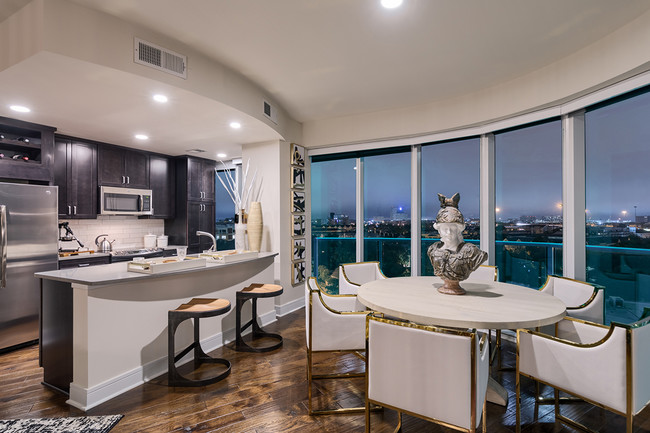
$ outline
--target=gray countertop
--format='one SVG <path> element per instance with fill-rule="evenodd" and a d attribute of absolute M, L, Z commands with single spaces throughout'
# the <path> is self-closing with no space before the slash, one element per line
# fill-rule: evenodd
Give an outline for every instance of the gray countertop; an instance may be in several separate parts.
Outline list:
<path fill-rule="evenodd" d="M 53 271 L 40 272 L 33 274 L 38 278 L 78 284 L 90 286 L 95 286 L 125 282 L 130 282 L 141 279 L 164 278 L 167 276 L 188 273 L 211 271 L 213 270 L 275 257 L 277 253 L 260 252 L 258 257 L 225 264 L 213 262 L 209 262 L 205 267 L 186 269 L 162 273 L 148 274 L 127 271 L 127 266 L 128 262 L 123 262 L 89 267 L 65 269 Z M 96 256 L 95 253 L 89 256 Z"/>

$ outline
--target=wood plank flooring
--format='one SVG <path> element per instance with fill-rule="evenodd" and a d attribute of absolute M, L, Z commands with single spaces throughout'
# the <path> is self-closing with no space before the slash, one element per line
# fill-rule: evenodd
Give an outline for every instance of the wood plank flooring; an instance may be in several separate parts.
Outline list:
<path fill-rule="evenodd" d="M 235 352 L 230 345 L 215 351 L 212 355 L 226 358 L 232 361 L 232 374 L 223 381 L 209 386 L 197 388 L 167 387 L 166 374 L 88 411 L 88 415 L 122 414 L 126 415 L 110 433 L 153 432 L 220 432 L 245 433 L 278 432 L 311 432 L 352 433 L 364 431 L 364 415 L 337 415 L 310 417 L 307 413 L 307 391 L 304 310 L 284 316 L 268 327 L 269 331 L 282 333 L 285 345 L 276 351 L 260 354 Z M 66 404 L 66 397 L 41 385 L 42 371 L 38 366 L 38 346 L 33 346 L 0 355 L 0 418 L 22 418 L 80 416 L 85 413 Z M 315 405 L 331 407 L 363 405 L 363 379 L 328 381 L 314 386 Z M 523 399 L 523 433 L 570 432 L 574 430 L 554 421 L 553 406 L 535 406 L 533 398 L 534 384 L 522 378 L 525 395 Z M 514 371 L 498 371 L 495 365 L 492 375 L 505 386 L 509 393 L 508 408 L 488 403 L 488 433 L 515 432 Z M 625 431 L 624 418 L 585 403 L 564 405 L 562 411 L 602 433 L 619 433 Z M 334 368 L 353 371 L 363 369 L 363 363 L 353 355 L 331 355 L 317 354 L 317 368 L 324 370 Z M 402 432 L 450 432 L 454 431 L 413 417 L 404 416 Z M 372 415 L 372 432 L 392 432 L 397 422 L 396 412 L 386 410 Z M 650 409 L 646 408 L 635 420 L 635 433 L 650 432 Z M 514 365 L 514 344 L 505 341 L 504 365 Z"/>

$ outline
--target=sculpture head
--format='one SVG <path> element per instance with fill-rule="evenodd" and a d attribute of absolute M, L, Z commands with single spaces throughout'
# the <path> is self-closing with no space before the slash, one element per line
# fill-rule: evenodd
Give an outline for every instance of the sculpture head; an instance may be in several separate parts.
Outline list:
<path fill-rule="evenodd" d="M 437 214 L 434 228 L 438 231 L 445 246 L 444 248 L 450 248 L 455 249 L 459 244 L 463 242 L 462 232 L 464 231 L 465 227 L 464 217 L 457 207 L 461 196 L 457 193 L 450 199 L 441 194 L 437 194 L 441 204 L 441 207 Z"/>

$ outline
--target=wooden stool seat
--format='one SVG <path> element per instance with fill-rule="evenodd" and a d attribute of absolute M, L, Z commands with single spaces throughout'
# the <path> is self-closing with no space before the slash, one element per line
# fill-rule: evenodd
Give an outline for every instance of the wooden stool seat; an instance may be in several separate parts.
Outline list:
<path fill-rule="evenodd" d="M 274 297 L 283 293 L 283 287 L 279 285 L 274 284 L 254 283 L 240 291 L 236 292 L 236 338 L 235 349 L 240 351 L 253 352 L 265 352 L 277 349 L 282 346 L 283 340 L 280 335 L 266 332 L 261 328 L 257 320 L 257 299 L 262 298 Z M 242 337 L 242 332 L 250 326 L 252 326 L 252 339 L 263 338 L 271 338 L 279 341 L 271 345 L 263 347 L 253 347 L 245 343 Z M 243 305 L 249 300 L 251 300 L 252 308 L 252 319 L 243 326 L 241 324 L 241 312 Z"/>
<path fill-rule="evenodd" d="M 230 303 L 227 299 L 199 298 L 193 299 L 168 312 L 168 382 L 170 386 L 202 386 L 217 382 L 230 375 L 231 365 L 228 360 L 212 357 L 206 354 L 201 347 L 199 336 L 199 319 L 216 316 L 227 313 L 232 308 Z M 225 371 L 213 377 L 202 379 L 189 379 L 181 375 L 176 368 L 176 362 L 192 350 L 194 351 L 194 370 L 198 369 L 202 363 L 217 363 L 226 367 Z M 187 319 L 193 319 L 194 325 L 194 341 L 177 355 L 175 355 L 175 332 L 179 325 Z"/>

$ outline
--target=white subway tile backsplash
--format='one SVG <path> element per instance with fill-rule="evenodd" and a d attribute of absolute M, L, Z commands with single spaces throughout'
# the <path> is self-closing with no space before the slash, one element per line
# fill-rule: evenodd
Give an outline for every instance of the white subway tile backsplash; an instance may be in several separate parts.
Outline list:
<path fill-rule="evenodd" d="M 83 243 L 85 247 L 91 250 L 96 249 L 95 240 L 98 235 L 107 234 L 109 242 L 115 239 L 113 245 L 113 249 L 135 248 L 140 248 L 144 246 L 144 235 L 149 234 L 164 235 L 164 220 L 154 219 L 138 219 L 137 217 L 121 216 L 98 216 L 96 220 L 64 220 L 69 222 L 69 226 L 77 238 Z"/>

